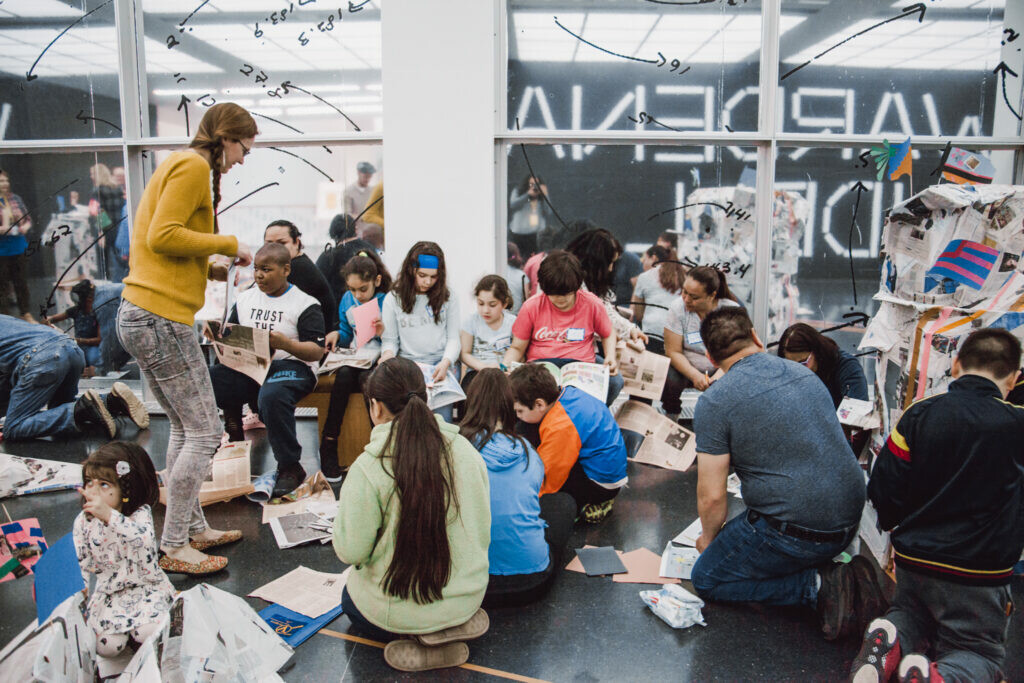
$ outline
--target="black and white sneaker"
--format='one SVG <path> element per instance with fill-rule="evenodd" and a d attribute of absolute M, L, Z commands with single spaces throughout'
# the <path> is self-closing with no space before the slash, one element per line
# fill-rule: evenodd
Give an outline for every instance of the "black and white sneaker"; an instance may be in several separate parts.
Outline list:
<path fill-rule="evenodd" d="M 140 429 L 148 429 L 150 421 L 149 414 L 142 402 L 124 382 L 115 382 L 112 387 L 110 393 L 106 395 L 105 400 L 106 407 L 112 416 L 123 416 L 129 418 Z"/>
<path fill-rule="evenodd" d="M 85 434 L 105 436 L 109 439 L 114 439 L 117 433 L 117 426 L 114 418 L 107 408 L 103 399 L 97 391 L 90 389 L 84 392 L 75 402 L 73 410 L 73 419 L 76 427 Z"/>
<path fill-rule="evenodd" d="M 321 437 L 319 450 L 321 471 L 325 479 L 330 483 L 337 483 L 343 480 L 343 472 L 338 462 L 338 438 Z"/>

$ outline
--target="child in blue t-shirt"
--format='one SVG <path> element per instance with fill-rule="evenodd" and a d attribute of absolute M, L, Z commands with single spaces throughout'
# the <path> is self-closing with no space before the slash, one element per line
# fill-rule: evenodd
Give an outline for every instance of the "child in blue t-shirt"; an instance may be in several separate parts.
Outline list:
<path fill-rule="evenodd" d="M 496 368 L 500 367 L 505 352 L 511 344 L 512 326 L 517 317 L 509 311 L 513 302 L 507 281 L 499 275 L 487 275 L 478 282 L 474 290 L 476 301 L 476 312 L 471 314 L 464 320 L 460 332 L 461 352 L 460 359 L 467 369 L 462 380 L 462 388 L 467 391 L 470 384 L 480 370 L 490 367 Z"/>
<path fill-rule="evenodd" d="M 99 324 L 93 309 L 95 294 L 95 288 L 89 279 L 85 279 L 75 284 L 71 290 L 71 297 L 76 304 L 64 312 L 51 317 L 44 317 L 43 322 L 47 324 L 53 324 L 64 321 L 70 318 L 74 320 L 74 339 L 85 355 L 86 366 L 82 376 L 91 377 L 96 374 L 97 367 L 101 365 L 101 357 L 100 345 L 102 340 Z"/>
<path fill-rule="evenodd" d="M 339 328 L 327 334 L 325 341 L 326 348 L 331 351 L 352 346 L 355 335 L 355 322 L 352 316 L 352 309 L 373 299 L 382 307 L 384 298 L 392 284 L 391 276 L 377 253 L 371 249 L 356 253 L 341 269 L 341 277 L 348 289 L 341 299 L 339 306 Z M 336 371 L 328 410 L 320 440 L 321 469 L 328 481 L 335 482 L 340 480 L 342 475 L 338 461 L 338 438 L 350 395 L 361 391 L 362 382 L 371 370 L 342 366 Z M 377 336 L 367 343 L 366 347 L 381 345 L 380 335 L 383 331 L 383 323 L 377 319 Z"/>

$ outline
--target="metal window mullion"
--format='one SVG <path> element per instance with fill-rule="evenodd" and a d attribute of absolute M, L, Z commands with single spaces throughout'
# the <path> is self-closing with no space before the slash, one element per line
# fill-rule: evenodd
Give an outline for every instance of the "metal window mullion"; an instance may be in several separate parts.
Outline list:
<path fill-rule="evenodd" d="M 762 47 L 759 74 L 759 100 L 758 133 L 769 138 L 769 142 L 758 145 L 757 160 L 755 213 L 755 234 L 753 304 L 753 324 L 762 339 L 767 339 L 770 271 L 772 254 L 771 250 L 775 171 L 778 104 L 779 27 L 781 10 L 781 0 L 762 0 Z"/>
<path fill-rule="evenodd" d="M 141 150 L 135 148 L 135 143 L 148 133 L 149 122 L 148 109 L 148 91 L 146 79 L 146 59 L 144 43 L 139 38 L 144 35 L 143 18 L 136 0 L 115 0 L 115 25 L 118 38 L 118 71 L 122 127 L 124 144 L 122 149 L 126 171 L 126 196 L 130 207 L 138 206 L 144 187 L 144 171 Z M 129 228 L 135 212 L 129 210 Z"/>
<path fill-rule="evenodd" d="M 496 41 L 497 51 L 495 69 L 495 117 L 494 126 L 495 134 L 494 155 L 496 192 L 495 193 L 495 272 L 504 273 L 507 260 L 507 246 L 508 206 L 507 201 L 508 169 L 506 159 L 506 144 L 501 138 L 507 128 L 508 114 L 508 11 L 507 0 L 498 0 L 496 28 Z"/>

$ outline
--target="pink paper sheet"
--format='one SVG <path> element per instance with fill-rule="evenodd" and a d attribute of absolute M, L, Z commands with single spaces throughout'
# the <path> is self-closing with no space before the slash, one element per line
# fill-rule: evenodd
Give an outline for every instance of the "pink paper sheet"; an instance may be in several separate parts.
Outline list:
<path fill-rule="evenodd" d="M 355 307 L 351 309 L 356 328 L 355 341 L 356 339 L 356 347 L 360 348 L 376 336 L 376 322 L 380 320 L 381 314 L 380 308 L 376 296 L 366 303 Z"/>

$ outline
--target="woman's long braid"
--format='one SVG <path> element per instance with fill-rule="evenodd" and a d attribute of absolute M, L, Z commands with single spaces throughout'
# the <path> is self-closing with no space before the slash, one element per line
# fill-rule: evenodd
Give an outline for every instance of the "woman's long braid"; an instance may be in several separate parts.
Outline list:
<path fill-rule="evenodd" d="M 219 234 L 219 225 L 217 216 L 219 204 L 221 200 L 221 193 L 220 189 L 221 173 L 220 167 L 224 151 L 222 138 L 218 138 L 210 148 L 212 177 L 212 194 L 214 221 L 214 234 Z"/>

